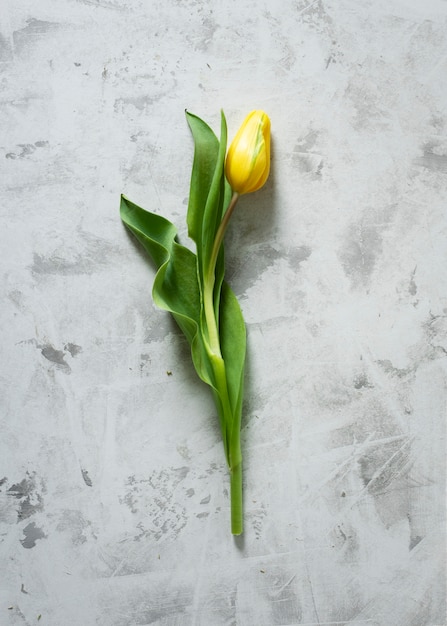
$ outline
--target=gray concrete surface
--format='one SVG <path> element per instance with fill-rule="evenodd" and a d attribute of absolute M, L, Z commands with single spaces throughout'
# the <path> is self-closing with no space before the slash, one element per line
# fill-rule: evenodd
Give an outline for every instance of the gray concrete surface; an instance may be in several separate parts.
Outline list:
<path fill-rule="evenodd" d="M 100 626 L 155 625 L 172 626 L 271 626 L 304 625 L 437 626 L 445 624 L 445 441 L 446 396 L 447 4 L 446 0 L 302 0 L 262 1 L 2 0 L 0 15 L 1 334 L 0 497 L 0 625 Z M 243 431 L 246 533 L 238 542 L 230 536 L 227 476 L 212 399 L 191 368 L 186 343 L 171 320 L 150 303 L 153 268 L 119 222 L 119 193 L 175 221 L 185 242 L 185 215 L 193 146 L 184 115 L 185 107 L 207 120 L 217 130 L 222 106 L 232 136 L 248 110 L 263 107 L 271 117 L 273 134 L 272 175 L 264 191 L 242 199 L 228 235 L 228 278 L 239 298 L 247 321 L 249 349 Z"/>

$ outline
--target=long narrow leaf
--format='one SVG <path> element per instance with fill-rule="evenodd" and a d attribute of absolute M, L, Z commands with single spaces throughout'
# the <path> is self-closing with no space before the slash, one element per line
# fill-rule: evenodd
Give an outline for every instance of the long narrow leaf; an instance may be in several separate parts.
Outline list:
<path fill-rule="evenodd" d="M 216 136 L 212 130 L 202 119 L 186 111 L 186 117 L 192 133 L 194 142 L 194 157 L 191 178 L 189 199 L 187 215 L 188 234 L 200 249 L 202 239 L 203 217 L 208 197 L 209 192 L 213 179 L 219 151 L 219 142 Z"/>

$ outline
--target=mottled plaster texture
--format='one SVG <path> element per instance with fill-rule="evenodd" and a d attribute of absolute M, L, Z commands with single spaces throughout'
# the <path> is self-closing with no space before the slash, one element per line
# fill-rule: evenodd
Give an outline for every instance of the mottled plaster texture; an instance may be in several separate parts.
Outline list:
<path fill-rule="evenodd" d="M 20 0 L 3 0 L 0 12 L 1 359 L 0 468 L 0 625 L 66 626 L 287 626 L 296 625 L 445 626 L 445 448 L 447 325 L 447 2 L 443 0 L 226 0 Z M 187 344 L 172 320 L 152 304 L 150 292 L 155 269 L 119 221 L 119 193 L 175 222 L 187 246 L 185 219 L 193 148 L 183 109 L 204 117 L 218 132 L 221 107 L 226 111 L 230 137 L 251 108 L 264 108 L 272 118 L 272 174 L 264 190 L 241 199 L 227 237 L 227 278 L 239 298 L 248 326 L 248 359 L 242 436 L 245 465 L 245 534 L 235 541 L 229 531 L 228 479 L 213 400 L 192 369 Z"/>

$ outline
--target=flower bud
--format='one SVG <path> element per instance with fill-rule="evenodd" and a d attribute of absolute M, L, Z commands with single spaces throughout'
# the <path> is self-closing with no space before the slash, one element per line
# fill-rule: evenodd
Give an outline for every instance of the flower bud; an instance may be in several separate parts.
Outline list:
<path fill-rule="evenodd" d="M 237 133 L 228 150 L 225 166 L 225 173 L 228 181 L 233 191 L 239 194 L 245 194 L 259 190 L 267 180 L 270 168 L 270 120 L 266 113 L 260 110 L 255 110 L 248 114 Z"/>

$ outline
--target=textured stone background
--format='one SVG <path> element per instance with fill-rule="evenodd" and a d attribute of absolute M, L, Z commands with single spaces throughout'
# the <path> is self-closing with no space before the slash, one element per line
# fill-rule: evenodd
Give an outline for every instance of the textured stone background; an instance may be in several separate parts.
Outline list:
<path fill-rule="evenodd" d="M 267 626 L 306 625 L 437 626 L 445 624 L 445 434 L 446 401 L 447 2 L 443 0 L 289 0 L 165 1 L 121 0 L 3 0 L 0 15 L 1 312 L 0 625 L 101 626 L 149 625 L 180 626 Z M 249 109 L 263 107 L 271 116 L 274 139 L 272 173 L 266 189 L 241 201 L 228 236 L 228 278 L 241 302 L 248 325 L 249 353 L 243 430 L 246 532 L 239 541 L 230 537 L 227 475 L 212 400 L 192 369 L 185 341 L 171 320 L 150 303 L 153 268 L 119 221 L 119 193 L 174 220 L 183 236 L 193 147 L 183 109 L 197 113 L 218 130 L 220 107 L 225 108 L 231 137 Z"/>

